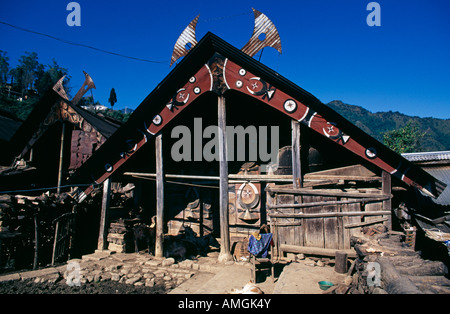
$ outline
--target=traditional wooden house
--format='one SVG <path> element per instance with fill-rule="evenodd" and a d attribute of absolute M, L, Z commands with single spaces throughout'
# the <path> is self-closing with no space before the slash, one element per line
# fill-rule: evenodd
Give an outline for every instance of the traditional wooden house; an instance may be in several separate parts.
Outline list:
<path fill-rule="evenodd" d="M 208 32 L 197 44 L 195 37 L 196 18 L 183 33 L 175 47 L 173 63 L 181 56 L 186 55 L 136 109 L 128 121 L 101 146 L 89 160 L 79 168 L 71 182 L 81 186 L 73 195 L 81 203 L 98 185 L 103 184 L 107 195 L 110 180 L 135 180 L 137 203 L 145 203 L 149 212 L 157 215 L 156 255 L 162 254 L 164 232 L 175 231 L 183 224 L 195 225 L 199 233 L 213 232 L 221 238 L 221 253 L 218 260 L 229 260 L 233 241 L 244 238 L 264 224 L 271 224 L 278 251 L 319 251 L 323 253 L 350 248 L 350 236 L 361 227 L 377 223 L 390 223 L 392 204 L 392 183 L 416 189 L 435 198 L 445 189 L 445 184 L 375 140 L 303 89 L 253 58 L 262 47 L 273 47 L 281 51 L 281 46 L 276 29 L 266 16 L 255 10 L 255 30 L 249 43 L 240 50 L 213 34 Z M 251 130 L 257 130 L 258 152 L 267 152 L 267 145 L 277 141 L 278 160 L 264 158 L 264 154 L 251 155 L 249 149 L 255 139 Z M 229 135 L 239 126 L 247 132 L 236 134 L 241 139 L 248 139 L 240 144 Z M 247 151 L 244 158 L 235 158 L 243 150 Z M 144 185 L 145 179 L 151 179 L 152 185 Z M 271 130 L 270 134 L 262 132 L 265 126 Z M 106 222 L 106 212 L 102 212 L 102 221 Z M 193 47 L 185 50 L 189 43 Z"/>
<path fill-rule="evenodd" d="M 3 164 L 11 167 L 1 173 L 0 180 L 0 190 L 5 191 L 57 187 L 59 192 L 61 186 L 66 180 L 70 173 L 81 166 L 92 154 L 98 148 L 111 136 L 120 125 L 120 123 L 103 118 L 89 112 L 77 106 L 78 101 L 82 98 L 85 93 L 95 86 L 90 76 L 85 72 L 86 80 L 71 102 L 67 96 L 62 85 L 64 77 L 40 99 L 26 120 L 17 128 L 13 135 L 9 137 L 3 155 Z"/>

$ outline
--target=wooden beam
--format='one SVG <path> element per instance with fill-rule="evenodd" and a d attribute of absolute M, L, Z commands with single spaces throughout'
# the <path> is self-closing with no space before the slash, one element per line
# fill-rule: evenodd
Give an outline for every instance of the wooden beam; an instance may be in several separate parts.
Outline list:
<path fill-rule="evenodd" d="M 374 198 L 378 197 L 383 198 L 387 195 L 372 193 L 345 192 L 329 189 L 328 190 L 324 189 L 317 190 L 304 188 L 302 189 L 283 188 L 273 187 L 268 187 L 265 189 L 267 192 L 276 193 L 294 194 L 299 195 L 310 195 L 333 196 L 339 197 L 356 198 Z"/>
<path fill-rule="evenodd" d="M 224 96 L 218 96 L 218 131 L 219 153 L 220 180 L 219 183 L 220 190 L 219 191 L 219 200 L 220 222 L 220 230 L 221 242 L 219 258 L 218 257 L 219 262 L 224 262 L 232 260 L 232 257 L 230 247 L 229 222 L 228 205 L 228 172 L 227 149 L 226 126 L 226 108 Z"/>
<path fill-rule="evenodd" d="M 327 256 L 335 257 L 337 251 L 346 253 L 348 257 L 354 258 L 357 257 L 356 251 L 352 249 L 345 250 L 339 249 L 333 249 L 313 247 L 309 247 L 292 245 L 283 244 L 281 245 L 280 246 L 280 251 L 285 252 L 295 253 L 299 254 L 300 253 L 312 255 Z"/>
<path fill-rule="evenodd" d="M 163 229 L 164 221 L 164 181 L 163 162 L 162 139 L 162 134 L 158 134 L 155 140 L 156 178 L 156 195 L 157 199 L 156 210 L 156 229 L 155 252 L 155 257 L 163 257 L 163 249 L 164 233 Z"/>
<path fill-rule="evenodd" d="M 109 207 L 111 195 L 111 181 L 108 177 L 103 183 L 103 190 L 102 203 L 100 221 L 98 241 L 97 250 L 106 250 L 108 242 L 107 243 L 108 227 L 108 217 Z"/>
<path fill-rule="evenodd" d="M 317 175 L 307 174 L 303 177 L 303 181 L 308 185 L 309 181 L 310 185 L 319 184 L 329 184 L 338 183 L 341 181 L 351 181 L 374 182 L 381 182 L 381 177 L 362 177 L 334 175 Z M 246 181 L 254 181 L 277 182 L 286 182 L 293 183 L 293 175 L 260 175 L 250 174 L 246 175 L 240 174 L 229 174 L 228 177 L 230 179 Z M 204 180 L 214 180 L 219 181 L 221 177 L 217 176 L 197 175 L 169 174 L 165 174 L 165 178 L 181 179 Z M 124 172 L 123 175 L 129 176 L 152 177 L 156 177 L 156 173 L 130 172 Z M 324 182 L 324 180 L 328 180 L 330 182 Z"/>
<path fill-rule="evenodd" d="M 388 197 L 378 197 L 376 198 L 361 198 L 343 201 L 328 201 L 314 202 L 298 204 L 283 204 L 271 205 L 267 205 L 267 208 L 273 209 L 276 208 L 301 208 L 318 206 L 337 205 L 349 204 L 360 203 L 379 202 L 382 201 Z"/>
<path fill-rule="evenodd" d="M 348 181 L 367 182 L 379 182 L 382 180 L 381 177 L 363 176 L 338 175 L 327 175 L 321 174 L 309 173 L 304 176 L 304 180 L 306 181 L 315 180 L 335 180 L 337 179 L 341 181 Z"/>
<path fill-rule="evenodd" d="M 390 215 L 392 211 L 357 211 L 353 212 L 333 212 L 311 213 L 288 213 L 284 214 L 278 213 L 271 213 L 268 215 L 272 218 L 313 218 L 332 217 L 336 217 L 359 216 L 371 216 Z"/>

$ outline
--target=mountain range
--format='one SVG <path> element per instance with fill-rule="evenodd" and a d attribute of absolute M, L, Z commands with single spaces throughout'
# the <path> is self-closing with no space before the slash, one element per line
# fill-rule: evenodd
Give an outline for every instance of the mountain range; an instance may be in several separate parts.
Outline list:
<path fill-rule="evenodd" d="M 375 138 L 383 144 L 383 134 L 388 131 L 398 129 L 403 127 L 410 121 L 417 123 L 421 131 L 426 132 L 424 137 L 419 141 L 419 151 L 424 152 L 450 150 L 450 119 L 441 119 L 428 117 L 424 118 L 414 116 L 410 116 L 397 112 L 387 111 L 389 112 L 378 112 L 374 113 L 360 106 L 346 104 L 339 100 L 335 100 L 328 103 L 327 105 L 368 134 Z"/>

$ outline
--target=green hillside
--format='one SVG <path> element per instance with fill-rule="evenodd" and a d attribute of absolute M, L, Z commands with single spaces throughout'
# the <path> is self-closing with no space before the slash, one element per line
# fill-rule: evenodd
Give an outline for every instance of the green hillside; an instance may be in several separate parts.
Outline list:
<path fill-rule="evenodd" d="M 330 107 L 367 133 L 383 143 L 383 134 L 388 131 L 398 129 L 404 127 L 409 121 L 416 122 L 422 132 L 427 132 L 420 142 L 419 151 L 435 151 L 450 150 L 450 119 L 422 118 L 415 116 L 410 116 L 397 112 L 379 112 L 373 113 L 359 106 L 346 104 L 339 100 L 335 100 L 327 104 Z"/>

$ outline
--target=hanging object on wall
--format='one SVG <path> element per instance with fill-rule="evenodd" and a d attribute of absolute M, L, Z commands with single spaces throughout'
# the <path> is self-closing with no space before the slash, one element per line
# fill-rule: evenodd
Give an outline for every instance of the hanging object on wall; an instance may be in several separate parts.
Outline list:
<path fill-rule="evenodd" d="M 196 31 L 196 26 L 199 18 L 198 14 L 197 17 L 193 19 L 190 23 L 181 34 L 177 40 L 175 44 L 174 49 L 172 54 L 170 66 L 171 66 L 180 58 L 187 55 L 188 53 L 197 43 L 195 31 Z"/>
<path fill-rule="evenodd" d="M 282 53 L 281 40 L 278 31 L 275 26 L 269 18 L 264 14 L 252 8 L 254 14 L 255 20 L 255 24 L 253 33 L 248 43 L 240 50 L 252 57 L 258 53 L 262 49 L 266 47 L 271 47 L 276 49 L 280 54 Z"/>

